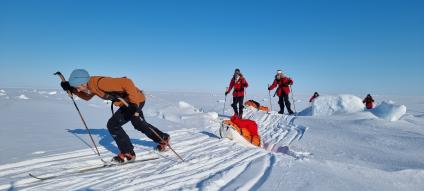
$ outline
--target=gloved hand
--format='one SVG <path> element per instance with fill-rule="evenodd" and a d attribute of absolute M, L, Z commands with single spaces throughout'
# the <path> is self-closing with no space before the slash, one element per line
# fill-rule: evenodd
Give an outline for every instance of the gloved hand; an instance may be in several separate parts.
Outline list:
<path fill-rule="evenodd" d="M 225 92 L 225 96 L 227 96 L 229 92 L 227 92 L 229 91 Z"/>
<path fill-rule="evenodd" d="M 136 104 L 130 103 L 126 110 L 126 113 L 131 116 L 133 116 L 137 111 L 138 106 Z"/>
<path fill-rule="evenodd" d="M 75 91 L 75 88 L 71 86 L 70 85 L 68 81 L 63 81 L 65 82 L 61 82 L 61 84 L 60 84 L 64 91 L 71 91 L 71 93 L 74 89 Z"/>
<path fill-rule="evenodd" d="M 270 92 L 271 88 L 270 87 L 267 88 Z"/>

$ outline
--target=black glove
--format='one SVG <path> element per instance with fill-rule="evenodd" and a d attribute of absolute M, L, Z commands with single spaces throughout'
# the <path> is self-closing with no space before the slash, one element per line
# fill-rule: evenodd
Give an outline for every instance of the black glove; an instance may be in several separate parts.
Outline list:
<path fill-rule="evenodd" d="M 229 91 L 225 92 L 225 96 L 227 96 L 229 92 L 227 92 Z"/>
<path fill-rule="evenodd" d="M 69 82 L 67 81 L 62 81 L 64 82 L 60 82 L 62 83 L 60 84 L 64 91 L 70 91 L 72 92 L 76 89 L 74 87 L 70 86 Z"/>
<path fill-rule="evenodd" d="M 138 106 L 135 104 L 130 103 L 128 107 L 126 109 L 126 113 L 131 116 L 132 116 L 137 112 Z"/>
<path fill-rule="evenodd" d="M 268 88 L 269 92 L 271 89 L 269 86 Z"/>

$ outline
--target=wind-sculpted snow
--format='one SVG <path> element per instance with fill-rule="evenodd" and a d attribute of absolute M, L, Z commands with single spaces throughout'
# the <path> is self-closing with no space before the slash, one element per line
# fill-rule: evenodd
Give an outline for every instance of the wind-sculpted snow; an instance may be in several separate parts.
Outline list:
<path fill-rule="evenodd" d="M 364 105 L 358 97 L 351 95 L 340 95 L 338 96 L 322 96 L 315 99 L 311 106 L 305 109 L 298 114 L 301 116 L 327 116 L 339 114 L 349 114 L 364 111 L 368 111 L 372 113 L 377 117 L 389 121 L 396 121 L 406 114 L 406 105 L 397 105 L 392 101 L 384 101 L 379 104 L 374 108 L 370 110 L 365 110 Z"/>
<path fill-rule="evenodd" d="M 212 189 L 241 187 L 248 190 L 261 183 L 263 177 L 272 166 L 275 161 L 275 156 L 261 149 L 246 148 L 226 139 L 220 139 L 207 132 L 202 132 L 192 129 L 186 129 L 172 132 L 174 149 L 183 156 L 186 162 L 180 162 L 171 152 L 157 153 L 149 146 L 143 145 L 137 145 L 135 150 L 139 159 L 154 157 L 159 157 L 159 159 L 151 161 L 101 169 L 96 171 L 78 174 L 72 174 L 45 181 L 39 181 L 28 176 L 28 172 L 39 175 L 56 175 L 73 172 L 79 169 L 102 165 L 97 156 L 93 155 L 93 151 L 89 149 L 81 150 L 15 163 L 0 166 L 0 190 L 7 189 L 11 187 L 20 190 L 63 190 L 64 187 L 68 190 L 90 189 L 99 190 L 164 190 L 187 189 Z M 111 153 L 102 147 L 101 154 L 106 158 L 111 157 Z"/>
<path fill-rule="evenodd" d="M 336 114 L 353 113 L 363 111 L 364 107 L 365 107 L 360 98 L 352 95 L 340 95 L 338 96 L 321 96 L 315 99 L 312 104 L 311 108 L 308 108 L 301 112 L 302 115 L 323 116 L 327 116 Z"/>
<path fill-rule="evenodd" d="M 93 154 L 92 150 L 86 149 L 0 166 L 0 177 L 9 177 L 0 179 L 0 189 L 6 189 L 12 187 L 21 190 L 59 190 L 63 188 L 70 190 L 88 189 L 113 190 L 172 190 L 176 189 L 231 190 L 238 188 L 242 190 L 247 190 L 260 187 L 267 178 L 277 159 L 274 152 L 287 154 L 297 159 L 307 156 L 307 154 L 298 157 L 298 153 L 289 150 L 288 146 L 294 141 L 300 140 L 306 129 L 293 124 L 293 118 L 274 113 L 270 114 L 247 109 L 246 115 L 260 123 L 260 133 L 272 152 L 259 148 L 245 147 L 227 139 L 220 139 L 212 133 L 191 129 L 176 130 L 171 132 L 173 148 L 184 158 L 185 162 L 179 161 L 171 152 L 159 153 L 152 150 L 152 144 L 144 142 L 137 142 L 135 150 L 139 159 L 155 157 L 159 157 L 159 159 L 151 161 L 107 168 L 85 173 L 71 173 L 80 169 L 101 165 L 99 158 Z M 57 175 L 69 173 L 71 174 L 44 181 L 36 180 L 28 176 L 29 171 L 35 175 L 46 176 Z M 102 146 L 101 153 L 104 158 L 112 158 L 112 153 Z M 212 128 L 219 125 L 218 121 L 210 124 Z M 76 134 L 80 131 L 72 131 Z"/>
<path fill-rule="evenodd" d="M 218 118 L 218 114 L 215 112 L 202 112 L 200 109 L 196 108 L 188 103 L 183 101 L 179 101 L 178 106 L 174 106 L 172 105 L 162 109 L 159 109 L 159 111 L 155 112 L 150 111 L 151 115 L 170 121 L 179 123 L 184 122 L 191 122 L 200 120 L 209 119 L 215 120 Z"/>
<path fill-rule="evenodd" d="M 257 122 L 264 148 L 246 147 L 235 141 L 218 138 L 218 130 L 223 119 L 227 119 L 233 112 L 228 98 L 225 111 L 221 100 L 224 95 L 165 92 L 146 94 L 148 99 L 143 110 L 148 122 L 171 135 L 171 145 L 186 161 L 182 162 L 170 151 L 158 153 L 152 149 L 157 145 L 145 136 L 132 128 L 130 124 L 123 126 L 134 144 L 138 159 L 156 157 L 160 159 L 101 169 L 84 173 L 75 173 L 79 170 L 103 165 L 92 149 L 85 149 L 91 142 L 70 100 L 63 91 L 43 90 L 4 89 L 0 93 L 7 94 L 0 97 L 0 152 L 0 190 L 268 190 L 327 190 L 331 191 L 384 190 L 396 190 L 421 191 L 424 186 L 424 136 L 423 97 L 388 97 L 375 96 L 375 100 L 393 100 L 408 107 L 408 111 L 397 121 L 376 120 L 376 116 L 368 110 L 356 112 L 336 112 L 331 115 L 314 116 L 310 115 L 287 116 L 272 111 L 269 113 L 246 107 L 243 117 Z M 76 99 L 104 159 L 108 160 L 119 151 L 105 126 L 106 121 L 110 116 L 110 105 L 99 99 L 94 99 L 89 102 Z M 40 176 L 62 175 L 54 179 L 40 181 L 28 176 L 28 172 Z M 255 97 L 265 106 L 270 103 L 267 95 Z M 302 101 L 295 104 L 300 111 L 307 107 L 309 103 Z M 16 99 L 21 94 L 26 95 L 30 100 Z M 307 100 L 310 96 L 305 96 L 294 100 Z M 276 104 L 276 98 L 272 98 L 272 103 Z M 274 111 L 279 106 L 273 105 Z"/>
<path fill-rule="evenodd" d="M 390 121 L 396 121 L 400 119 L 406 112 L 406 106 L 402 105 L 397 105 L 393 102 L 387 101 L 389 102 L 383 101 L 381 104 L 377 105 L 374 109 L 370 110 L 373 114 L 380 118 Z"/>
<path fill-rule="evenodd" d="M 29 99 L 26 95 L 22 94 L 16 97 L 17 99 L 28 100 Z"/>
<path fill-rule="evenodd" d="M 272 112 L 257 111 L 254 109 L 248 107 L 245 117 L 246 118 L 253 120 L 258 124 L 258 130 L 263 144 L 263 148 L 269 151 L 276 152 L 281 152 L 287 154 L 296 158 L 303 158 L 312 154 L 305 152 L 295 152 L 289 150 L 289 146 L 295 141 L 300 141 L 308 128 L 304 126 L 295 124 L 296 117 L 291 115 L 281 115 L 276 112 Z"/>

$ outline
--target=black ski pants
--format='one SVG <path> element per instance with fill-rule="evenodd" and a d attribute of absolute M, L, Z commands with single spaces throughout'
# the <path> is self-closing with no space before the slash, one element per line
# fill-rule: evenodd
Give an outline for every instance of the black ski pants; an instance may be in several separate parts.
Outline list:
<path fill-rule="evenodd" d="M 155 127 L 150 124 L 146 122 L 143 114 L 142 109 L 145 103 L 146 102 L 141 102 L 137 110 L 140 116 L 135 116 L 127 113 L 127 108 L 124 106 L 119 108 L 108 121 L 107 126 L 109 132 L 117 144 L 118 147 L 121 153 L 127 153 L 134 150 L 134 148 L 127 133 L 123 130 L 122 126 L 130 120 L 135 129 L 140 131 L 156 143 L 160 143 L 160 138 L 155 135 L 153 131 L 163 138 L 164 138 L 170 135 L 164 133 Z"/>
<path fill-rule="evenodd" d="M 243 108 L 244 108 L 243 104 L 244 96 L 240 96 L 242 97 L 233 97 L 233 103 L 231 105 L 234 110 L 234 112 L 237 116 L 238 115 L 243 113 Z M 237 107 L 238 104 L 238 109 Z"/>
<path fill-rule="evenodd" d="M 286 106 L 289 113 L 290 114 L 294 112 L 291 109 L 291 104 L 289 100 L 289 95 L 283 92 L 282 92 L 280 96 L 279 95 L 279 99 L 278 103 L 280 107 L 280 109 L 279 113 L 283 114 L 284 112 L 284 107 Z"/>

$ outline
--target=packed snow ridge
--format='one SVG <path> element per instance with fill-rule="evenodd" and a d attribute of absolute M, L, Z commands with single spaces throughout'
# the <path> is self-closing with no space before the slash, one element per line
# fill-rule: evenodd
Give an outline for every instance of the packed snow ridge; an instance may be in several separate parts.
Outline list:
<path fill-rule="evenodd" d="M 373 109 L 369 110 L 366 110 L 362 101 L 359 97 L 352 95 L 339 95 L 337 96 L 321 96 L 315 99 L 311 106 L 307 108 L 299 113 L 302 116 L 328 116 L 342 114 L 356 113 L 366 111 L 368 111 L 375 115 L 378 118 L 390 121 L 396 121 L 400 119 L 406 112 L 406 106 L 402 105 L 397 105 L 392 101 L 384 101 Z"/>
<path fill-rule="evenodd" d="M 336 114 L 351 113 L 359 112 L 364 110 L 364 104 L 363 104 L 361 99 L 360 98 L 353 95 L 340 95 L 336 96 L 322 96 L 317 98 L 312 104 L 312 115 L 315 116 L 328 116 Z"/>
<path fill-rule="evenodd" d="M 370 111 L 371 112 L 376 116 L 383 119 L 390 121 L 396 121 L 400 119 L 406 112 L 406 106 L 404 105 L 397 105 L 392 101 L 383 101 L 383 102 Z"/>

